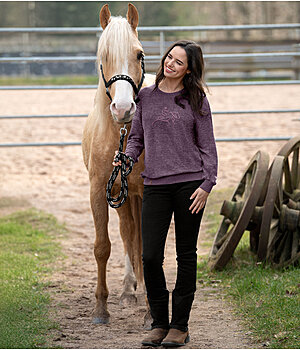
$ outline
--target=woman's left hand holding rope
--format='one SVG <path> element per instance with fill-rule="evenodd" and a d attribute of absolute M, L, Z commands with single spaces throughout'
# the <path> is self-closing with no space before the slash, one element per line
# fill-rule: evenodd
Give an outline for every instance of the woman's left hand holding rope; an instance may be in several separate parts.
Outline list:
<path fill-rule="evenodd" d="M 115 166 L 121 166 L 121 160 L 120 160 L 116 162 L 115 159 L 114 157 L 114 159 L 112 165 Z M 119 154 L 119 151 L 115 151 L 115 157 Z"/>
<path fill-rule="evenodd" d="M 124 154 L 124 155 L 126 154 L 117 150 L 115 152 L 115 157 L 112 163 L 113 166 L 121 166 L 122 164 L 121 160 L 116 160 L 116 158 L 118 155 L 119 154 Z M 126 160 L 126 166 L 128 166 L 130 162 L 128 158 Z"/>

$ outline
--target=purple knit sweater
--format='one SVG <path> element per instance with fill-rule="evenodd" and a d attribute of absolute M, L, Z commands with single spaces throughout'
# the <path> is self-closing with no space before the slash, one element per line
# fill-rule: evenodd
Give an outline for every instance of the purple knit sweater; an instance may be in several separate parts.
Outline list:
<path fill-rule="evenodd" d="M 179 101 L 185 106 L 185 110 L 174 102 L 174 97 L 182 92 L 166 93 L 158 89 L 154 89 L 154 85 L 141 89 L 139 95 L 140 99 L 132 123 L 125 154 L 132 157 L 135 162 L 145 148 L 145 168 L 142 174 L 145 185 L 159 185 L 198 180 L 204 180 L 200 187 L 208 193 L 216 183 L 217 171 L 217 153 L 213 131 L 212 119 L 208 99 L 204 98 L 202 110 L 203 115 L 194 114 L 187 100 Z"/>

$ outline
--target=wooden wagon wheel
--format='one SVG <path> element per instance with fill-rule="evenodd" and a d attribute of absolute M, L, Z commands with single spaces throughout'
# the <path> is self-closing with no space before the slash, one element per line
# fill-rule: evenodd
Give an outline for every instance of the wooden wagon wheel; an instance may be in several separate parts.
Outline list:
<path fill-rule="evenodd" d="M 286 194 L 283 184 L 287 174 L 285 166 L 285 158 L 282 156 L 276 156 L 273 162 L 270 180 L 266 197 L 265 204 L 260 227 L 260 236 L 258 254 L 258 260 L 266 260 L 270 262 L 276 267 L 285 267 L 297 261 L 300 257 L 300 209 L 292 209 L 297 203 L 291 200 Z"/>
<path fill-rule="evenodd" d="M 284 157 L 284 171 L 285 173 L 283 187 L 284 185 L 283 199 L 286 204 L 290 199 L 289 207 L 295 209 L 300 209 L 300 204 L 294 204 L 300 201 L 299 178 L 300 174 L 299 165 L 299 157 L 300 137 L 298 136 L 288 141 L 280 150 L 277 155 Z M 260 213 L 256 217 L 257 221 L 253 228 L 249 227 L 250 231 L 250 249 L 257 254 L 258 251 L 259 241 L 261 234 L 261 219 L 264 208 L 260 208 Z M 272 165 L 268 172 L 262 192 L 256 206 L 264 207 L 267 192 L 270 179 L 270 174 L 272 169 Z M 258 256 L 259 260 L 264 260 L 266 256 L 267 242 L 267 236 L 263 238 Z M 266 206 L 266 210 L 271 212 L 270 206 L 272 202 L 269 197 Z M 255 212 L 257 215 L 258 208 L 256 208 Z M 267 235 L 267 231 L 263 231 L 266 233 L 265 236 Z"/>
<path fill-rule="evenodd" d="M 243 176 L 233 194 L 230 201 L 224 201 L 223 205 L 221 209 L 221 213 L 224 217 L 215 236 L 208 263 L 211 269 L 220 269 L 224 267 L 231 257 L 243 234 L 248 225 L 255 207 L 260 196 L 264 184 L 268 169 L 269 157 L 267 153 L 258 150 L 249 163 Z M 234 202 L 233 206 L 230 204 Z"/>
<path fill-rule="evenodd" d="M 290 140 L 279 152 L 272 163 L 269 181 L 260 228 L 259 244 L 258 251 L 258 260 L 267 260 L 277 267 L 282 267 L 287 266 L 297 261 L 300 257 L 300 216 L 299 189 L 300 183 L 299 179 L 300 175 L 299 168 L 299 158 L 300 136 Z"/>
<path fill-rule="evenodd" d="M 289 140 L 281 149 L 277 154 L 284 157 L 284 185 L 283 183 L 284 189 L 284 193 L 285 199 L 291 199 L 292 201 L 299 202 L 300 200 L 300 168 L 299 157 L 300 139 L 300 135 Z"/>

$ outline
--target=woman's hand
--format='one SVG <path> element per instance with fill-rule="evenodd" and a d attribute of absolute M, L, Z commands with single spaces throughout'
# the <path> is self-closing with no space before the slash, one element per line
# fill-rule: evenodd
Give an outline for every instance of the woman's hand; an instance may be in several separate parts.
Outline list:
<path fill-rule="evenodd" d="M 115 152 L 115 157 L 119 154 L 119 153 L 124 155 L 126 160 L 126 164 L 127 166 L 131 163 L 130 162 L 128 158 L 127 159 L 124 152 L 116 151 Z M 114 157 L 113 163 L 112 161 L 112 165 L 117 166 L 121 166 L 122 164 L 121 160 L 120 160 L 116 162 Z"/>
<path fill-rule="evenodd" d="M 209 193 L 199 187 L 196 190 L 192 195 L 190 198 L 191 200 L 194 199 L 193 203 L 192 204 L 189 209 L 190 210 L 192 210 L 192 214 L 194 214 L 196 212 L 197 215 L 201 209 L 205 206 Z"/>
<path fill-rule="evenodd" d="M 121 160 L 117 162 L 115 162 L 115 158 L 114 159 L 112 165 L 115 166 L 121 166 Z M 115 157 L 119 154 L 119 151 L 115 151 Z"/>

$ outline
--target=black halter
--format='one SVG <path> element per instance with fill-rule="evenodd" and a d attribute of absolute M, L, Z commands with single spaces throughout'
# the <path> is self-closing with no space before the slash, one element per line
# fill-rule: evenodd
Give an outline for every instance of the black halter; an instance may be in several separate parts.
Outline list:
<path fill-rule="evenodd" d="M 145 77 L 144 58 L 142 55 L 141 62 L 142 76 L 138 86 L 136 86 L 133 80 L 130 76 L 122 74 L 119 74 L 114 76 L 107 82 L 104 76 L 102 62 L 100 65 L 101 74 L 106 88 L 106 94 L 112 102 L 112 98 L 109 91 L 109 87 L 114 83 L 119 80 L 124 80 L 130 83 L 134 91 L 135 95 L 135 102 L 137 103 L 139 100 L 137 96 L 142 86 Z"/>

